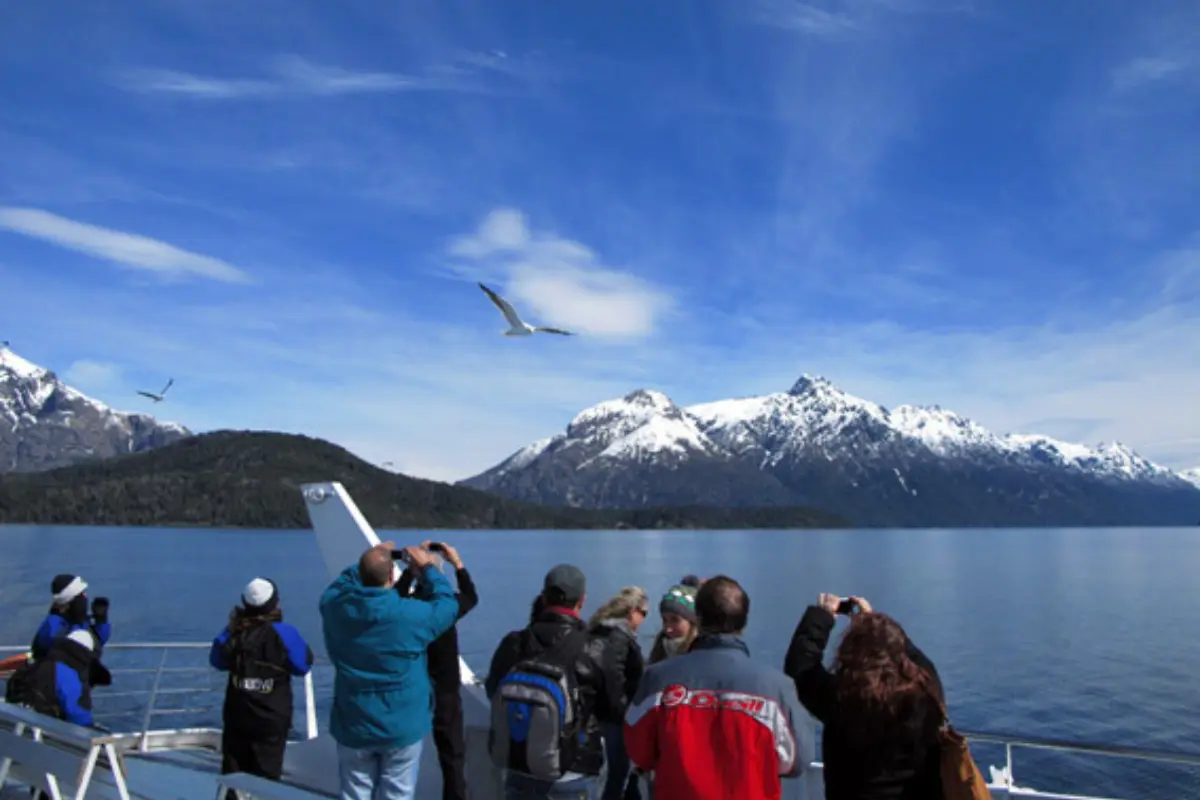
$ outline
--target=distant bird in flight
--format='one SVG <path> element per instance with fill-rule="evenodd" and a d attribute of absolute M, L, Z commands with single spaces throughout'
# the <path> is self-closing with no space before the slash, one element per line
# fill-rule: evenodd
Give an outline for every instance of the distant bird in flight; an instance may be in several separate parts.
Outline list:
<path fill-rule="evenodd" d="M 502 312 L 511 327 L 502 334 L 506 336 L 528 336 L 538 332 L 569 336 L 576 335 L 569 331 L 551 327 L 534 326 L 522 321 L 514 308 L 505 300 L 483 284 L 479 283 L 481 289 Z"/>
<path fill-rule="evenodd" d="M 154 403 L 162 402 L 166 393 L 173 384 L 173 378 L 171 378 L 166 385 L 161 391 L 162 392 L 156 394 L 140 390 L 136 393 L 151 399 Z"/>

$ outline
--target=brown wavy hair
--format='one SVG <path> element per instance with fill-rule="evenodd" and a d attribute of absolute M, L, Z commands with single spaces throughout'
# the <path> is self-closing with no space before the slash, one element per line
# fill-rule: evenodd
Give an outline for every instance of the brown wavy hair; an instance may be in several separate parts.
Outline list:
<path fill-rule="evenodd" d="M 277 606 L 268 612 L 259 614 L 248 613 L 241 605 L 233 607 L 229 615 L 228 628 L 231 636 L 261 625 L 283 621 L 282 607 Z"/>
<path fill-rule="evenodd" d="M 857 758 L 868 760 L 881 757 L 883 753 L 920 755 L 934 741 L 941 721 L 937 703 L 930 695 L 931 690 L 943 703 L 938 683 L 931 680 L 927 672 L 909 656 L 909 639 L 901 626 L 887 614 L 871 612 L 855 615 L 838 648 L 833 671 L 838 723 L 838 737 L 842 744 L 858 753 Z"/>

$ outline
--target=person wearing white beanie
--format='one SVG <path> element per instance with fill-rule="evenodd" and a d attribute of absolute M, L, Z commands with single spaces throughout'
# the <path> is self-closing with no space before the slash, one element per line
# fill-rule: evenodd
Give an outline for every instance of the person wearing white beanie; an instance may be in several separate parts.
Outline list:
<path fill-rule="evenodd" d="M 97 640 L 91 631 L 81 628 L 66 633 L 53 641 L 48 651 L 41 659 L 30 661 L 9 677 L 5 692 L 5 701 L 15 705 L 23 705 L 39 713 L 62 719 L 71 724 L 88 727 L 94 727 L 89 676 L 96 658 Z"/>
<path fill-rule="evenodd" d="M 293 706 L 292 677 L 307 675 L 313 662 L 312 650 L 296 628 L 284 622 L 277 585 L 268 578 L 256 577 L 246 585 L 241 595 L 241 603 L 233 608 L 227 625 L 213 641 L 210 653 L 210 663 L 216 669 L 229 672 L 223 709 L 222 773 L 244 772 L 272 780 L 281 779 L 287 738 L 292 725 Z M 236 798 L 236 793 L 229 791 L 225 798 Z"/>

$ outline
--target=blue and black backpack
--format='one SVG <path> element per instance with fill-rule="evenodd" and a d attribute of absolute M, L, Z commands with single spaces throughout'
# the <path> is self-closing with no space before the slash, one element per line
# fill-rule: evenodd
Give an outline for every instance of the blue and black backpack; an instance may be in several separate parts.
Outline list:
<path fill-rule="evenodd" d="M 585 734 L 584 725 L 586 712 L 576 673 L 576 663 L 588 640 L 588 634 L 581 630 L 569 634 L 541 652 L 522 659 L 501 680 L 492 699 L 490 750 L 494 766 L 549 781 L 557 780 L 572 767 Z M 529 653 L 536 645 L 530 630 L 523 631 L 522 652 Z"/>

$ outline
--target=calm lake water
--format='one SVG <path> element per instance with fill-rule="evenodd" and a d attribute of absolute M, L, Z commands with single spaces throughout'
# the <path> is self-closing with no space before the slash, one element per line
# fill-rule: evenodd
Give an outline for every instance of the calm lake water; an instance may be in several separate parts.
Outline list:
<path fill-rule="evenodd" d="M 860 531 L 814 532 L 467 531 L 435 535 L 456 544 L 479 585 L 482 604 L 459 625 L 464 655 L 476 671 L 484 671 L 500 635 L 522 625 L 545 570 L 563 560 L 582 566 L 589 580 L 588 612 L 625 584 L 642 585 L 655 597 L 686 573 L 733 575 L 751 595 L 751 623 L 746 635 L 753 656 L 779 666 L 797 619 L 820 591 L 867 596 L 876 609 L 894 615 L 937 666 L 948 693 L 952 717 L 959 728 L 1200 753 L 1200 635 L 1200 530 L 1085 530 Z M 92 594 L 111 597 L 115 641 L 208 641 L 219 631 L 246 581 L 259 574 L 278 582 L 287 619 L 299 628 L 319 654 L 323 649 L 317 598 L 329 580 L 311 532 L 2 526 L 0 643 L 26 644 L 47 608 L 50 578 L 59 571 L 83 574 Z M 1018 783 L 1041 789 L 1117 796 L 1200 797 L 1200 773 L 1127 761 L 1018 750 L 1016 757 Z M 1003 764 L 1001 751 L 981 745 L 976 752 L 982 767 Z M 421 540 L 416 532 L 379 532 L 402 543 Z M 658 623 L 653 617 L 644 632 L 652 634 Z"/>

